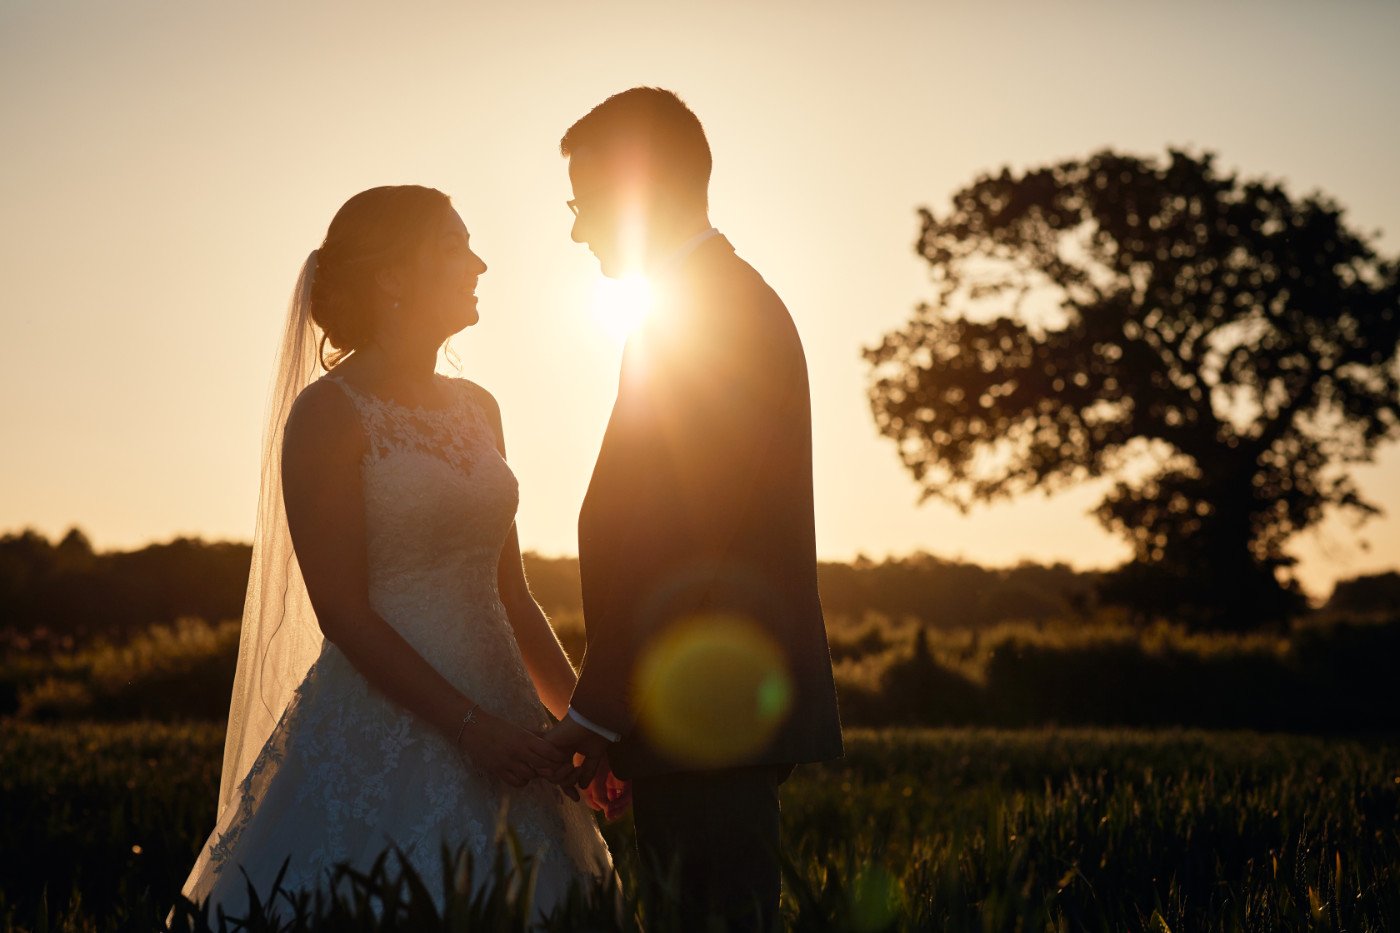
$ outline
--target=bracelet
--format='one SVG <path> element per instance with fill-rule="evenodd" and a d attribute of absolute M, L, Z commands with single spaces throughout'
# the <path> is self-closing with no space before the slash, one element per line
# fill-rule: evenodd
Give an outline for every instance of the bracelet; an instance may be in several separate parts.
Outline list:
<path fill-rule="evenodd" d="M 476 714 L 480 706 L 474 703 L 467 713 L 464 717 L 460 726 L 454 742 L 454 748 L 461 754 L 460 744 L 460 740 L 468 724 L 472 724 L 477 723 Z"/>

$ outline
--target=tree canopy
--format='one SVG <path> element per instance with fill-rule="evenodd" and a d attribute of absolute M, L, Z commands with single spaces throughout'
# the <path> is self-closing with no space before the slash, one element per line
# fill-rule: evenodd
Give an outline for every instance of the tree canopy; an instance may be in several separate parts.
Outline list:
<path fill-rule="evenodd" d="M 1165 161 L 1107 152 L 1018 174 L 985 175 L 953 195 L 951 209 L 941 217 L 924 208 L 917 252 L 930 264 L 933 293 L 907 323 L 864 352 L 871 369 L 870 397 L 878 429 L 892 439 L 924 494 L 960 507 L 1106 477 L 1113 484 L 1095 512 L 1102 524 L 1130 540 L 1135 554 L 1126 589 L 1168 600 L 1203 624 L 1245 626 L 1284 615 L 1298 604 L 1296 589 L 1276 572 L 1292 562 L 1283 549 L 1290 536 L 1318 522 L 1328 507 L 1350 511 L 1360 522 L 1378 510 L 1359 493 L 1347 466 L 1369 460 L 1377 444 L 1400 433 L 1400 262 L 1379 256 L 1369 237 L 1346 226 L 1340 206 L 1321 194 L 1292 198 L 1279 183 L 1220 172 L 1212 156 L 1172 150 Z"/>

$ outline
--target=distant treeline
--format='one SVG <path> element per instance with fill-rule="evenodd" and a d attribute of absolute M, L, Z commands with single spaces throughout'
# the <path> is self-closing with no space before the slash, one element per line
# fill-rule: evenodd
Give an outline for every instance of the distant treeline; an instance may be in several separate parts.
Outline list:
<path fill-rule="evenodd" d="M 1316 617 L 1282 634 L 1200 634 L 1162 623 L 1141 631 L 1120 625 L 1009 623 L 986 630 L 948 632 L 868 614 L 860 622 L 834 616 L 829 626 L 842 719 L 849 726 L 969 725 L 1013 728 L 1048 725 L 1170 726 L 1331 733 L 1400 733 L 1400 680 L 1392 671 L 1400 650 L 1400 617 Z M 239 624 L 184 619 L 174 625 L 155 625 L 119 645 L 101 641 L 73 650 L 0 652 L 0 718 L 14 716 L 26 721 L 150 719 L 224 721 L 238 653 Z M 577 615 L 555 617 L 562 639 L 573 657 L 581 657 L 583 636 Z"/>
<path fill-rule="evenodd" d="M 1180 726 L 1322 733 L 1395 732 L 1400 729 L 1400 682 L 1393 670 L 1400 653 L 1400 615 L 1323 613 L 1275 634 L 1196 633 L 1162 622 L 1141 630 L 1105 624 L 1033 626 L 1011 623 L 988 630 L 946 634 L 869 619 L 863 626 L 832 629 L 837 684 L 844 721 L 865 725 L 977 725 L 1014 728 L 1043 725 Z"/>
<path fill-rule="evenodd" d="M 990 569 L 974 564 L 917 554 L 878 562 L 860 558 L 851 563 L 823 562 L 817 567 L 822 604 L 828 617 L 859 618 L 870 613 L 896 619 L 910 618 L 937 629 L 977 629 L 1007 621 L 1037 622 L 1078 617 L 1090 610 L 1099 573 L 1077 572 L 1063 564 L 1048 566 L 1029 563 L 1006 569 Z M 549 558 L 526 554 L 527 573 L 534 596 L 550 616 L 580 613 L 578 564 L 576 558 Z"/>
<path fill-rule="evenodd" d="M 121 640 L 152 625 L 190 616 L 214 621 L 240 617 L 248 577 L 251 549 L 250 545 L 181 538 L 131 551 L 96 552 L 83 532 L 74 529 L 55 544 L 32 530 L 0 537 L 0 630 L 12 640 L 16 636 L 37 637 L 42 641 L 86 640 L 97 637 Z"/>
<path fill-rule="evenodd" d="M 181 538 L 131 551 L 96 552 L 85 535 L 75 528 L 56 543 L 31 530 L 0 537 L 0 634 L 6 642 L 76 643 L 99 637 L 120 641 L 155 624 L 169 624 L 187 616 L 217 621 L 240 617 L 251 555 L 250 545 Z M 1007 622 L 1078 622 L 1097 615 L 1094 594 L 1102 574 L 1076 571 L 1065 565 L 1024 564 L 999 570 L 923 554 L 880 561 L 824 562 L 819 567 L 821 597 L 828 617 L 857 620 L 871 613 L 892 620 L 910 619 L 934 630 L 981 630 Z M 527 574 L 536 597 L 551 616 L 576 617 L 581 611 L 577 559 L 526 555 Z M 1400 612 L 1400 574 L 1392 572 L 1342 581 L 1335 590 L 1326 609 L 1353 613 Z"/>
<path fill-rule="evenodd" d="M 976 725 L 1012 727 L 1049 724 L 1173 725 L 1319 732 L 1400 731 L 1400 682 L 1391 669 L 1400 653 L 1400 576 L 1391 572 L 1339 584 L 1326 609 L 1277 632 L 1203 634 L 1164 621 L 1138 628 L 1093 603 L 1094 574 L 1034 565 L 995 570 L 923 555 L 877 562 L 824 563 L 820 577 L 843 720 L 852 725 Z M 30 532 L 0 538 L 0 715 L 28 719 L 223 719 L 236 661 L 241 606 L 250 554 L 248 546 L 183 539 L 130 552 L 95 553 L 80 532 L 71 532 L 56 544 Z M 584 641 L 576 559 L 526 556 L 527 575 L 572 658 L 581 659 Z"/>

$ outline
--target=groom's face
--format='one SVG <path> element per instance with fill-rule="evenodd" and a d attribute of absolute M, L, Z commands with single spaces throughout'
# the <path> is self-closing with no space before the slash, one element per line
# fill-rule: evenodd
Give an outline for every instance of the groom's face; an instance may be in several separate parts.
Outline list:
<path fill-rule="evenodd" d="M 587 245 L 598 260 L 603 275 L 617 279 L 641 268 L 645 246 L 646 216 L 642 200 L 638 195 L 636 181 L 611 161 L 584 149 L 570 155 L 569 170 L 575 215 L 571 236 L 574 241 Z"/>

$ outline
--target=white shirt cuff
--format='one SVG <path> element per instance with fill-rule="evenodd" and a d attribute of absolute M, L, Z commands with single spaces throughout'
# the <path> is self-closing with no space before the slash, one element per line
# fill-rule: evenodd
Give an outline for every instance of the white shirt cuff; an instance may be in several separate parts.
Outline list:
<path fill-rule="evenodd" d="M 571 707 L 567 710 L 566 716 L 578 724 L 613 743 L 618 742 L 622 736 L 618 733 L 607 729 L 591 721 Z"/>

